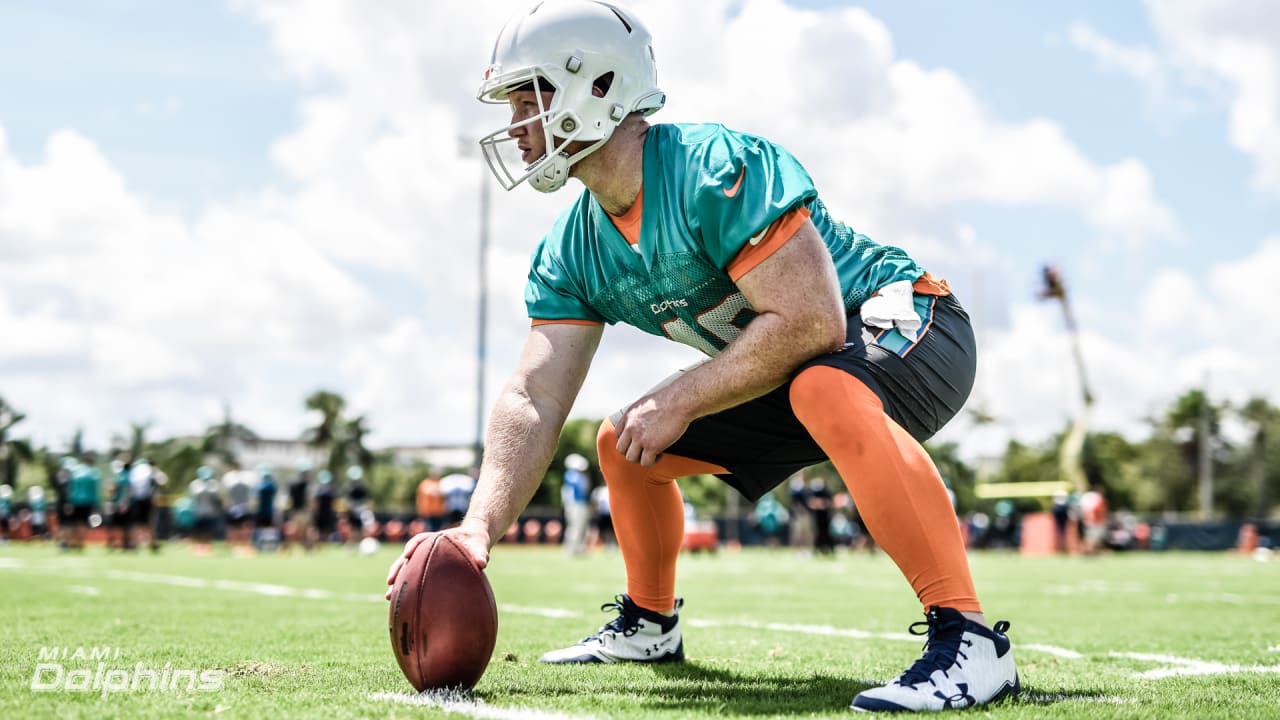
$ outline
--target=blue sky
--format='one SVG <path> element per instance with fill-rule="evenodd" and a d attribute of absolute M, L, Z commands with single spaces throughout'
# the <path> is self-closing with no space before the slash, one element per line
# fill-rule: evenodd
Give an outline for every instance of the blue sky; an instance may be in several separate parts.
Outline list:
<path fill-rule="evenodd" d="M 223 403 L 263 433 L 291 436 L 306 423 L 301 396 L 322 385 L 343 392 L 385 443 L 469 442 L 473 402 L 477 160 L 458 151 L 456 139 L 489 133 L 504 119 L 471 98 L 499 22 L 521 2 L 353 4 L 106 1 L 0 4 L 0 191 L 0 219 L 0 322 L 27 339 L 0 345 L 0 394 L 29 414 L 25 427 L 40 441 L 58 443 L 80 425 L 98 439 L 120 432 L 132 421 L 152 421 L 158 433 L 196 432 L 218 418 Z M 1058 311 L 1034 300 L 1038 267 L 1050 261 L 1066 269 L 1099 401 L 1094 425 L 1140 435 L 1143 419 L 1207 373 L 1222 399 L 1280 395 L 1266 359 L 1280 344 L 1261 273 L 1280 272 L 1280 151 L 1280 91 L 1267 95 L 1267 77 L 1280 77 L 1280 9 L 1259 0 L 1178 3 L 836 2 L 761 0 L 638 0 L 630 5 L 653 29 L 668 106 L 654 121 L 716 120 L 771 136 L 807 163 L 828 204 L 862 232 L 907 249 L 952 283 L 984 327 L 984 369 L 975 398 L 1005 419 L 1003 437 L 1044 438 L 1078 409 Z M 489 395 L 511 370 L 524 328 L 519 287 L 536 234 L 577 189 L 544 198 L 521 188 L 496 195 Z M 575 412 L 601 416 L 691 357 L 654 339 L 612 328 Z M 789 25 L 800 40 L 776 41 L 766 30 Z M 764 105 L 741 100 L 760 95 L 757 80 L 774 96 Z M 1252 51 L 1250 64 L 1233 61 L 1232 48 Z M 743 43 L 768 50 L 740 56 Z"/>

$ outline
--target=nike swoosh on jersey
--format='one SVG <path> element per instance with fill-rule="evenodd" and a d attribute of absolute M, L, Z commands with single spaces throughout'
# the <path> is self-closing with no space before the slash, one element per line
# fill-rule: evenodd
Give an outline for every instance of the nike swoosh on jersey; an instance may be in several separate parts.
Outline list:
<path fill-rule="evenodd" d="M 741 171 L 736 181 L 732 187 L 723 190 L 724 195 L 728 198 L 733 199 L 738 193 L 741 185 L 745 176 L 745 165 Z"/>

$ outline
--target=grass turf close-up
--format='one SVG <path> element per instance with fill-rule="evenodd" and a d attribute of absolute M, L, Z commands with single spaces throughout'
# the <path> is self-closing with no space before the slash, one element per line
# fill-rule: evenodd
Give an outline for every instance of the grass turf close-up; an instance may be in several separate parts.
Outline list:
<path fill-rule="evenodd" d="M 463 717 L 523 719 L 849 717 L 848 703 L 858 691 L 891 680 L 918 658 L 922 639 L 906 632 L 923 615 L 910 589 L 887 556 L 850 553 L 830 559 L 801 556 L 781 548 L 682 557 L 679 586 L 687 663 L 667 665 L 546 666 L 536 662 L 542 652 L 571 644 L 612 618 L 596 610 L 624 588 L 622 562 L 615 552 L 570 559 L 553 548 L 497 547 L 488 572 L 499 605 L 499 636 L 489 668 L 473 692 L 417 695 L 399 671 L 388 639 L 383 577 L 398 547 L 368 557 L 335 547 L 304 554 L 198 557 L 184 544 L 168 544 L 158 555 L 109 553 L 101 548 L 65 555 L 48 545 L 0 545 L 0 637 L 0 717 L 324 717 L 415 718 Z M 1280 718 L 1280 562 L 1258 562 L 1244 555 L 1161 553 L 1035 558 L 979 552 L 970 559 L 989 621 L 1009 619 L 1024 692 L 1012 701 L 970 712 L 995 718 Z"/>

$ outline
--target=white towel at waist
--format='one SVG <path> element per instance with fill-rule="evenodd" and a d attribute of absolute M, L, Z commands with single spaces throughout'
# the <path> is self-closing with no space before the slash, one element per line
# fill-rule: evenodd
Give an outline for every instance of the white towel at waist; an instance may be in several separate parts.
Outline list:
<path fill-rule="evenodd" d="M 913 284 L 909 281 L 903 280 L 886 285 L 862 305 L 860 310 L 862 321 L 865 325 L 886 329 L 895 328 L 910 341 L 915 342 L 922 324 L 914 306 Z"/>

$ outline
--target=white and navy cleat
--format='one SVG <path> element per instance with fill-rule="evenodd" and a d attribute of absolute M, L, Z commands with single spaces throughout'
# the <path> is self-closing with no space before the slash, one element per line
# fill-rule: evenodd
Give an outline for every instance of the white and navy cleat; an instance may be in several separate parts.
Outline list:
<path fill-rule="evenodd" d="M 601 606 L 602 611 L 616 611 L 619 615 L 595 633 L 570 647 L 545 653 L 539 660 L 544 663 L 563 664 L 634 662 L 656 663 L 679 662 L 684 660 L 682 637 L 678 614 L 683 601 L 676 599 L 676 614 L 669 617 L 637 606 L 626 594 L 615 596 L 615 601 Z"/>
<path fill-rule="evenodd" d="M 967 619 L 959 611 L 934 606 L 926 612 L 927 621 L 912 624 L 911 633 L 927 635 L 924 655 L 896 680 L 884 686 L 863 691 L 854 698 L 851 706 L 854 710 L 872 712 L 933 711 L 967 708 L 996 702 L 1019 693 L 1021 688 L 1007 632 L 1010 623 L 1001 620 L 991 629 Z M 916 630 L 923 624 L 926 630 Z"/>

